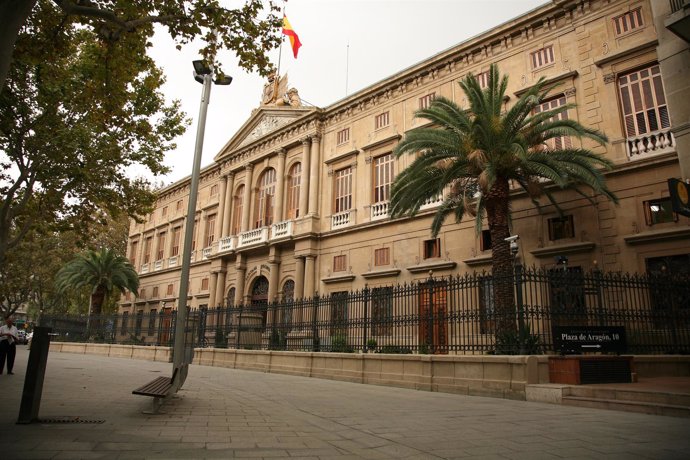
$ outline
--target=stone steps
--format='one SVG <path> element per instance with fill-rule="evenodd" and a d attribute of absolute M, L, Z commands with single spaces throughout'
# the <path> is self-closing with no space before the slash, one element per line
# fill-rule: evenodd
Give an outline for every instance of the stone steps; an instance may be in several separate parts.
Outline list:
<path fill-rule="evenodd" d="M 562 405 L 596 408 L 679 417 L 690 417 L 690 394 L 686 394 L 656 391 L 652 392 L 639 390 L 590 386 L 570 386 L 563 388 Z"/>

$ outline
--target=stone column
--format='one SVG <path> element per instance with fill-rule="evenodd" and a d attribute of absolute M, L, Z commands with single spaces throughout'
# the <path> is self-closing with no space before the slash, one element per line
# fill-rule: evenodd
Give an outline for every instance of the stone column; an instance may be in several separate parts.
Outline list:
<path fill-rule="evenodd" d="M 280 256 L 279 249 L 274 246 L 271 249 L 271 253 L 269 256 L 268 263 L 270 271 L 269 276 L 268 301 L 269 303 L 277 301 L 278 286 L 279 282 Z"/>
<path fill-rule="evenodd" d="M 216 303 L 222 305 L 220 306 L 225 306 L 225 291 L 226 277 L 227 271 L 223 263 L 223 265 L 218 273 L 216 287 Z"/>
<path fill-rule="evenodd" d="M 143 263 L 143 258 L 145 242 L 144 232 L 140 232 L 139 236 L 138 253 L 136 256 L 136 261 L 135 259 L 136 267 L 136 271 L 139 272 Z"/>
<path fill-rule="evenodd" d="M 246 257 L 241 254 L 238 254 L 236 264 L 237 276 L 237 280 L 235 294 L 234 304 L 237 306 L 244 304 L 244 288 L 246 277 Z"/>
<path fill-rule="evenodd" d="M 227 176 L 222 176 L 220 181 L 219 200 L 219 206 L 218 204 L 216 219 L 214 233 L 216 240 L 219 241 L 224 236 L 225 236 L 222 232 L 223 228 L 223 224 L 225 216 L 225 211 L 226 193 L 228 180 Z"/>
<path fill-rule="evenodd" d="M 311 138 L 306 138 L 301 141 L 303 145 L 301 178 L 300 185 L 300 193 L 299 202 L 300 216 L 306 215 L 308 210 L 308 204 L 310 184 L 306 179 L 309 177 L 310 171 L 310 154 Z"/>
<path fill-rule="evenodd" d="M 253 164 L 249 163 L 245 168 L 246 172 L 245 184 L 245 188 L 243 200 L 243 213 L 241 223 L 241 233 L 249 230 L 251 196 Z"/>
<path fill-rule="evenodd" d="M 231 216 L 232 208 L 233 200 L 232 200 L 234 185 L 234 173 L 232 172 L 228 174 L 227 178 L 226 195 L 224 203 L 225 207 L 223 214 L 223 220 L 221 232 L 221 238 L 230 235 L 230 228 L 232 220 L 232 214 Z"/>
<path fill-rule="evenodd" d="M 309 205 L 308 214 L 313 215 L 318 213 L 318 206 L 319 202 L 318 197 L 320 173 L 320 136 L 317 135 L 312 136 L 311 152 L 310 156 L 311 158 L 309 178 Z"/>
<path fill-rule="evenodd" d="M 216 289 L 218 276 L 218 272 L 211 272 L 210 276 L 209 285 L 209 295 L 208 308 L 210 309 L 215 307 L 216 297 Z"/>
<path fill-rule="evenodd" d="M 285 193 L 284 187 L 285 181 L 285 167 L 287 150 L 282 148 L 278 154 L 277 180 L 274 201 L 274 223 L 282 222 L 285 219 L 283 215 L 283 209 Z"/>
<path fill-rule="evenodd" d="M 316 255 L 307 255 L 305 260 L 304 291 L 304 297 L 313 297 L 315 292 L 315 263 Z"/>
<path fill-rule="evenodd" d="M 305 263 L 303 257 L 296 257 L 295 280 L 295 290 L 294 294 L 295 300 L 302 299 L 304 296 L 304 275 Z"/>

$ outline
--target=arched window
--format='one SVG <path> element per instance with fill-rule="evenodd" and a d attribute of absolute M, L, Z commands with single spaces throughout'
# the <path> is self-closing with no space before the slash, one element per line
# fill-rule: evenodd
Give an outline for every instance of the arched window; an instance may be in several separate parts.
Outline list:
<path fill-rule="evenodd" d="M 234 306 L 235 300 L 235 295 L 236 291 L 234 287 L 233 287 L 228 290 L 226 298 L 226 304 L 229 308 L 230 307 Z"/>
<path fill-rule="evenodd" d="M 287 196 L 288 200 L 287 205 L 287 219 L 293 219 L 300 217 L 299 201 L 302 169 L 301 168 L 301 163 L 296 163 L 289 169 L 288 180 L 288 185 Z"/>
<path fill-rule="evenodd" d="M 234 198 L 233 212 L 232 229 L 232 234 L 236 235 L 240 233 L 241 229 L 242 216 L 243 210 L 243 202 L 245 190 L 245 185 L 240 185 L 237 189 Z"/>
<path fill-rule="evenodd" d="M 262 175 L 259 181 L 259 187 L 257 191 L 255 209 L 255 215 L 254 228 L 259 228 L 272 225 L 273 221 L 273 210 L 275 194 L 276 172 L 274 168 L 268 168 Z"/>

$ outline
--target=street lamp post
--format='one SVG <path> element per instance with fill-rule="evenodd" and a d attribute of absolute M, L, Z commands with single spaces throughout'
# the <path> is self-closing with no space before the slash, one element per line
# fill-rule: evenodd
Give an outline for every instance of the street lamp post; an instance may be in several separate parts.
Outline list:
<path fill-rule="evenodd" d="M 191 357 L 185 356 L 185 332 L 188 313 L 188 308 L 187 304 L 193 233 L 196 209 L 196 199 L 198 191 L 199 177 L 207 112 L 212 82 L 219 85 L 229 85 L 232 81 L 232 77 L 224 76 L 214 79 L 212 70 L 201 60 L 193 61 L 195 80 L 203 85 L 196 139 L 188 206 L 185 227 L 178 306 L 176 318 L 173 351 L 173 391 L 177 392 L 182 386 L 186 378 Z"/>

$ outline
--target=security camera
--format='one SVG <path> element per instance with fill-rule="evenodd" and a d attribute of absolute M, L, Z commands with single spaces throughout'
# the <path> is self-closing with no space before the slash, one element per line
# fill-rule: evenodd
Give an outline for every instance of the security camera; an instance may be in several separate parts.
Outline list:
<path fill-rule="evenodd" d="M 504 239 L 506 241 L 512 244 L 512 243 L 516 243 L 519 238 L 519 235 L 512 235 Z"/>

